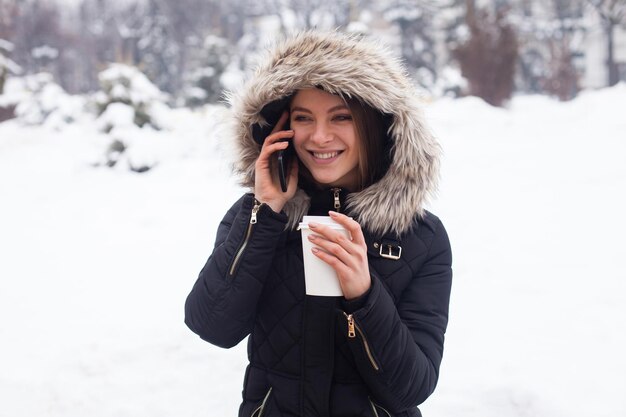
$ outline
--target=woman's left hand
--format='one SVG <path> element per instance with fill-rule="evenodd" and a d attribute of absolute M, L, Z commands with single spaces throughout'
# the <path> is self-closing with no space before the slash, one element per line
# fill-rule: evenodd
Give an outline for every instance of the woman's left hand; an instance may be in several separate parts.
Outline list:
<path fill-rule="evenodd" d="M 314 234 L 310 234 L 309 239 L 315 246 L 312 250 L 315 255 L 333 268 L 337 273 L 344 296 L 348 300 L 355 299 L 367 292 L 371 285 L 371 280 L 368 263 L 366 242 L 359 223 L 349 217 L 331 210 L 330 217 L 345 228 L 352 238 L 347 237 L 342 233 L 327 226 L 317 223 L 308 224 Z"/>

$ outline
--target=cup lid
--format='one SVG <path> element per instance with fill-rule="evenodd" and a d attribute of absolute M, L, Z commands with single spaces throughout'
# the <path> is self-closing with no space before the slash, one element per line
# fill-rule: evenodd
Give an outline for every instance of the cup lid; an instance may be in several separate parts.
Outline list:
<path fill-rule="evenodd" d="M 309 223 L 319 223 L 337 230 L 346 230 L 343 226 L 333 220 L 328 216 L 303 216 L 303 221 L 299 223 L 298 230 L 305 229 L 309 229 Z"/>

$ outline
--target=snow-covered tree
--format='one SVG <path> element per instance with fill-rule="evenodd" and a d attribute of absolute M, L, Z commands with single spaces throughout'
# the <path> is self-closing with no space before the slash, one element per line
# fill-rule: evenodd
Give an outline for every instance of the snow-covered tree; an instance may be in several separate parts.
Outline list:
<path fill-rule="evenodd" d="M 113 4 L 104 0 L 82 0 L 77 12 L 78 18 L 75 22 L 75 28 L 80 34 L 80 41 L 75 44 L 75 53 L 81 58 L 75 60 L 76 74 L 76 89 L 80 91 L 92 91 L 97 89 L 99 85 L 97 75 L 100 70 L 111 62 L 119 61 L 116 53 L 120 40 L 117 18 L 123 10 L 119 9 Z"/>
<path fill-rule="evenodd" d="M 547 92 L 564 100 L 574 98 L 578 91 L 581 70 L 578 58 L 583 55 L 582 46 L 587 31 L 583 0 L 562 0 L 534 1 L 526 0 L 523 5 L 515 10 L 516 14 L 514 18 L 520 40 L 520 56 L 518 68 L 517 85 L 518 90 L 526 92 L 539 93 Z"/>
<path fill-rule="evenodd" d="M 187 76 L 185 92 L 184 92 L 186 104 L 192 106 L 199 106 L 208 103 L 215 103 L 221 98 L 225 86 L 222 84 L 222 76 L 230 62 L 231 58 L 231 47 L 225 39 L 211 35 L 204 39 L 202 48 L 197 52 L 198 56 L 194 61 L 193 68 Z"/>
<path fill-rule="evenodd" d="M 48 73 L 38 73 L 22 77 L 19 81 L 21 85 L 21 90 L 15 111 L 15 115 L 20 122 L 27 125 L 45 125 L 57 129 L 68 123 L 72 123 L 78 119 L 83 111 L 84 104 L 82 99 L 77 96 L 69 96 L 54 80 L 52 74 Z"/>
<path fill-rule="evenodd" d="M 606 37 L 606 41 L 607 59 L 606 63 L 608 71 L 608 86 L 616 85 L 620 80 L 620 76 L 617 65 L 615 61 L 615 30 L 618 25 L 626 25 L 626 0 L 588 0 L 600 17 Z"/>
<path fill-rule="evenodd" d="M 454 50 L 462 44 L 466 42 L 469 36 L 469 31 L 466 20 L 466 0 L 447 0 L 440 2 L 440 10 L 435 17 L 437 24 L 437 28 L 442 31 L 444 42 L 448 50 Z"/>
<path fill-rule="evenodd" d="M 13 44 L 5 40 L 0 38 L 0 94 L 2 94 L 4 90 L 4 86 L 9 74 L 19 74 L 21 70 L 19 66 L 13 61 L 8 57 L 13 49 Z"/>
<path fill-rule="evenodd" d="M 412 71 L 417 82 L 431 91 L 437 79 L 437 59 L 435 37 L 434 19 L 439 9 L 436 1 L 430 0 L 394 0 L 385 8 L 383 16 L 388 21 L 397 26 L 400 37 L 400 44 L 401 54 L 408 68 Z"/>
<path fill-rule="evenodd" d="M 18 3 L 18 11 L 14 23 L 14 34 L 12 41 L 15 46 L 14 60 L 20 64 L 26 73 L 34 73 L 43 71 L 50 72 L 56 76 L 60 75 L 55 66 L 42 67 L 42 63 L 48 64 L 52 60 L 58 59 L 64 45 L 63 32 L 60 21 L 61 13 L 58 5 L 54 2 L 42 0 L 24 0 Z"/>
<path fill-rule="evenodd" d="M 175 31 L 166 8 L 166 2 L 161 2 L 157 0 L 148 0 L 145 6 L 143 23 L 139 31 L 138 48 L 139 58 L 142 69 L 155 83 L 161 89 L 173 94 L 179 86 L 180 74 L 180 66 L 179 62 L 181 50 L 181 45 L 176 40 Z"/>
<path fill-rule="evenodd" d="M 149 125 L 156 129 L 161 129 L 163 124 L 159 119 L 159 114 L 163 112 L 167 96 L 163 93 L 142 73 L 135 67 L 122 64 L 113 64 L 99 74 L 100 85 L 102 90 L 96 94 L 96 101 L 100 115 L 98 121 L 100 129 L 107 132 L 114 128 L 119 123 L 126 125 L 131 123 L 140 127 Z"/>
<path fill-rule="evenodd" d="M 279 19 L 281 32 L 285 32 L 295 30 L 310 29 L 314 28 L 323 29 L 345 28 L 356 15 L 358 10 L 367 2 L 360 0 L 319 0 L 314 2 L 307 0 L 266 0 L 260 1 L 248 2 L 255 5 L 250 10 L 257 15 L 274 15 Z"/>

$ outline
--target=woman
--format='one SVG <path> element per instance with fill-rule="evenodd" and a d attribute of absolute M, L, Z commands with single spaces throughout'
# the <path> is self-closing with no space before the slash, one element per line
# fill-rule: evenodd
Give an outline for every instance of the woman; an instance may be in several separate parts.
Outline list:
<path fill-rule="evenodd" d="M 248 335 L 248 364 L 239 416 L 421 416 L 418 407 L 434 390 L 442 356 L 452 274 L 450 243 L 441 221 L 422 207 L 436 187 L 440 148 L 425 127 L 412 88 L 399 63 L 377 44 L 337 33 L 304 32 L 279 43 L 240 93 L 231 97 L 238 128 L 237 143 L 240 155 L 235 167 L 252 192 L 243 196 L 228 212 L 219 226 L 215 247 L 186 302 L 186 325 L 208 342 L 229 349 Z M 313 253 L 336 270 L 344 297 L 305 296 L 301 233 L 295 229 L 304 214 L 327 215 L 350 231 L 351 240 L 322 225 L 313 225 Z M 276 175 L 276 154 L 289 148 L 295 151 L 287 176 L 287 192 L 283 192 Z"/>

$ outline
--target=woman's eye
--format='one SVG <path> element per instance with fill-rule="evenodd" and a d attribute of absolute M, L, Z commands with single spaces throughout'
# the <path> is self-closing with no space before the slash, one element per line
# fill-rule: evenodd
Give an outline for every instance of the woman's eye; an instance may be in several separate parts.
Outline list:
<path fill-rule="evenodd" d="M 293 121 L 299 122 L 308 120 L 307 119 L 307 117 L 302 115 L 296 115 L 295 117 L 294 115 Z"/>
<path fill-rule="evenodd" d="M 352 120 L 352 116 L 348 114 L 342 114 L 340 115 L 336 115 L 334 118 L 335 120 L 340 121 L 347 121 Z"/>

